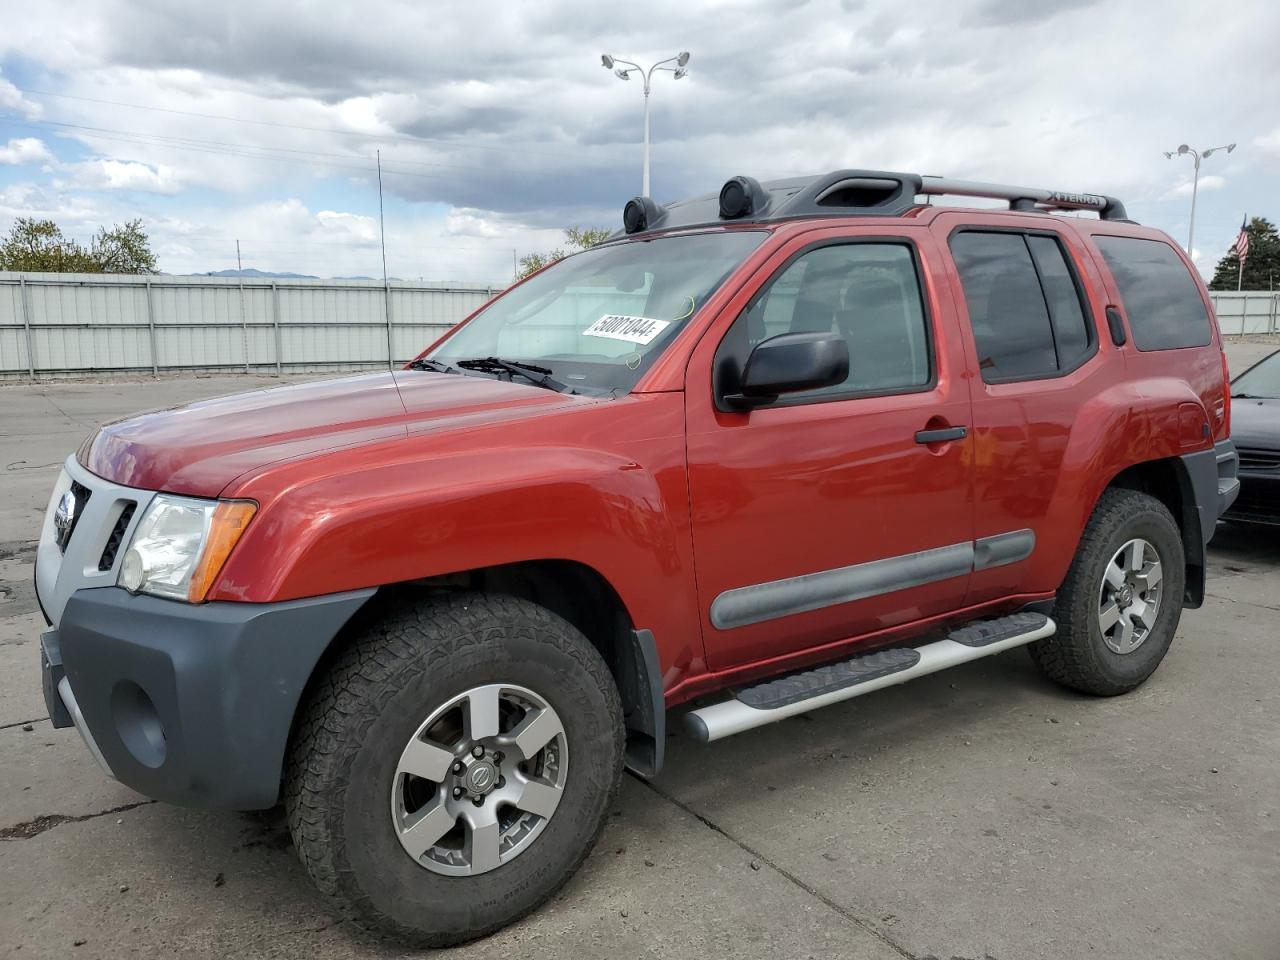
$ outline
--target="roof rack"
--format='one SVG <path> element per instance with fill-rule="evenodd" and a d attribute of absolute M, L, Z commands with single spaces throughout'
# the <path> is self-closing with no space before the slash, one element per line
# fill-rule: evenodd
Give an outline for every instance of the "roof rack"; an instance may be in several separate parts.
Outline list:
<path fill-rule="evenodd" d="M 624 206 L 624 229 L 617 236 L 726 222 L 766 222 L 800 217 L 863 216 L 900 216 L 920 205 L 916 197 L 948 195 L 1008 200 L 1010 210 L 1027 211 L 1095 210 L 1105 220 L 1128 220 L 1123 203 L 1109 196 L 965 181 L 909 173 L 848 169 L 820 175 L 761 183 L 745 175 L 729 178 L 719 192 L 661 205 L 646 197 L 636 197 Z"/>
<path fill-rule="evenodd" d="M 1127 214 L 1122 203 L 1115 198 L 1103 195 L 1066 192 L 969 181 L 953 180 L 942 177 L 924 176 L 918 193 L 924 195 L 950 195 L 1008 200 L 1011 210 L 1096 210 L 1102 220 L 1127 220 Z"/>

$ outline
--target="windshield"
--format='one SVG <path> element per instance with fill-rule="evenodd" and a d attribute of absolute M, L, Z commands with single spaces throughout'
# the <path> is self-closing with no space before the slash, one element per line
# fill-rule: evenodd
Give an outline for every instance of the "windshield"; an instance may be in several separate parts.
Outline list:
<path fill-rule="evenodd" d="M 1231 396 L 1273 399 L 1280 399 L 1280 351 L 1277 351 L 1237 377 L 1232 383 Z"/>
<path fill-rule="evenodd" d="M 577 393 L 619 393 L 629 391 L 680 330 L 729 275 L 762 242 L 767 233 L 756 231 L 728 231 L 632 241 L 593 248 L 565 259 L 494 302 L 428 355 L 430 360 L 456 367 L 458 362 L 485 359 L 487 366 L 468 365 L 470 375 L 508 376 L 492 360 L 533 365 Z"/>

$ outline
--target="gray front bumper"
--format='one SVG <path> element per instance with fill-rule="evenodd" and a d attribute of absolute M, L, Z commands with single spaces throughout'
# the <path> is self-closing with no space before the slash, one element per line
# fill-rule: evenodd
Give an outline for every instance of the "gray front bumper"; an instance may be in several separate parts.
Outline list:
<path fill-rule="evenodd" d="M 76 591 L 69 599 L 57 628 L 42 636 L 42 665 L 46 700 L 56 724 L 74 722 L 97 760 L 118 780 L 149 797 L 191 806 L 236 809 L 264 809 L 276 803 L 293 717 L 312 671 L 337 633 L 376 591 L 367 590 L 272 604 L 214 602 L 198 606 L 132 594 L 116 586 Z"/>

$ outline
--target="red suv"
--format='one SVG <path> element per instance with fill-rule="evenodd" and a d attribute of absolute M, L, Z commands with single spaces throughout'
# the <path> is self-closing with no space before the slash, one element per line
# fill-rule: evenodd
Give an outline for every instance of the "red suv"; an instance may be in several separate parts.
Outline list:
<path fill-rule="evenodd" d="M 697 700 L 683 717 L 694 737 L 709 741 L 1020 645 L 1051 680 L 1093 695 L 1120 695 L 1145 681 L 1167 653 L 1183 608 L 1203 600 L 1206 543 L 1238 488 L 1224 359 L 1205 289 L 1183 252 L 1163 233 L 1135 225 L 1114 198 L 850 170 L 767 184 L 736 176 L 718 193 L 664 206 L 642 197 L 626 204 L 623 233 L 512 286 L 402 370 L 285 387 L 149 413 L 103 427 L 68 461 L 53 493 L 38 551 L 37 588 L 50 628 L 41 638 L 46 696 L 56 724 L 76 726 L 107 773 L 153 798 L 237 810 L 284 803 L 300 857 L 343 916 L 402 941 L 439 946 L 486 934 L 539 905 L 573 873 L 593 845 L 626 765 L 646 777 L 662 768 L 668 708 Z M 1008 211 L 929 205 L 940 194 L 1006 199 Z"/>

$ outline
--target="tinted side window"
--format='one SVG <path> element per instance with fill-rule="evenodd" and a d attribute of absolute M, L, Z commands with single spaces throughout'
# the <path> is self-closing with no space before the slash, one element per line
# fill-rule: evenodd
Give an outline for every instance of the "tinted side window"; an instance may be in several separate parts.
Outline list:
<path fill-rule="evenodd" d="M 964 291 L 978 353 L 979 365 L 984 381 L 1036 378 L 1055 374 L 1059 370 L 1048 310 L 1032 258 L 1022 235 L 1011 233 L 987 233 L 966 231 L 953 235 L 950 245 Z"/>
<path fill-rule="evenodd" d="M 858 243 L 819 247 L 801 255 L 778 274 L 735 322 L 717 354 L 717 371 L 725 371 L 724 359 L 731 358 L 728 368 L 741 370 L 749 350 L 764 339 L 790 332 L 833 332 L 844 337 L 850 353 L 850 372 L 844 384 L 794 395 L 805 400 L 858 392 L 890 392 L 925 387 L 932 379 L 926 321 L 913 254 L 906 244 Z"/>
<path fill-rule="evenodd" d="M 1094 236 L 1095 240 L 1118 286 L 1137 349 L 1146 351 L 1208 345 L 1211 340 L 1211 327 L 1198 287 L 1182 260 L 1169 245 L 1160 241 L 1116 236 Z"/>
<path fill-rule="evenodd" d="M 1079 291 L 1065 259 L 1065 255 L 1058 241 L 1051 237 L 1028 235 L 1026 239 L 1036 265 L 1052 323 L 1060 369 L 1070 368 L 1090 349 L 1091 339 Z"/>

